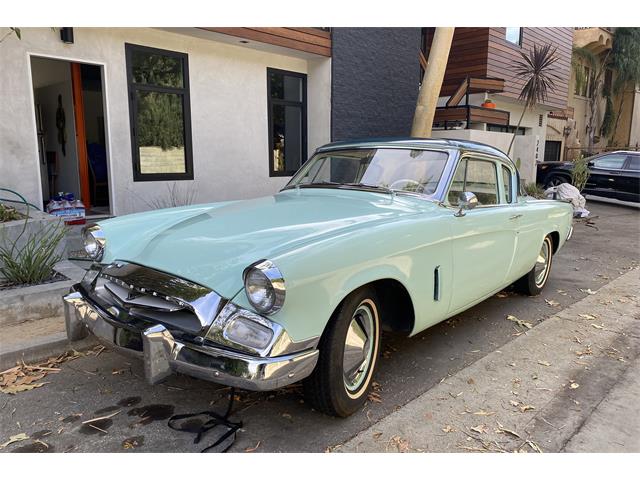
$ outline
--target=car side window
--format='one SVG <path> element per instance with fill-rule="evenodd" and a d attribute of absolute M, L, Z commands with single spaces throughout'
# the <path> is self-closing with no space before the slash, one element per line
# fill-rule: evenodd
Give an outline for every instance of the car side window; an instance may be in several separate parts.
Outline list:
<path fill-rule="evenodd" d="M 496 165 L 492 161 L 469 158 L 461 161 L 458 166 L 454 175 L 447 198 L 450 205 L 454 206 L 458 205 L 460 193 L 466 191 L 474 193 L 478 200 L 479 205 L 494 205 L 498 204 L 498 186 Z"/>
<path fill-rule="evenodd" d="M 626 169 L 631 170 L 640 171 L 640 155 L 630 155 L 629 157 L 629 161 L 628 165 Z"/>
<path fill-rule="evenodd" d="M 604 169 L 622 169 L 625 162 L 627 156 L 623 154 L 613 154 L 611 155 L 607 155 L 594 160 L 594 167 Z"/>
<path fill-rule="evenodd" d="M 512 192 L 513 188 L 512 181 L 512 173 L 505 165 L 501 166 L 503 178 L 503 184 L 505 191 L 505 198 L 507 203 L 512 203 Z"/>

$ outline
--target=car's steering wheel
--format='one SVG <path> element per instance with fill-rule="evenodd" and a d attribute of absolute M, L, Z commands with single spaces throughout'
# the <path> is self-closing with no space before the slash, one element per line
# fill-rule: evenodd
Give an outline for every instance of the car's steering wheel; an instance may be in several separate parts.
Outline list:
<path fill-rule="evenodd" d="M 416 190 L 413 191 L 418 192 L 418 189 L 422 189 L 423 187 L 421 183 L 412 179 L 408 179 L 402 178 L 404 179 L 399 179 L 393 182 L 389 185 L 390 190 L 394 190 L 394 185 L 399 184 L 404 185 L 409 184 L 413 184 L 417 186 Z"/>

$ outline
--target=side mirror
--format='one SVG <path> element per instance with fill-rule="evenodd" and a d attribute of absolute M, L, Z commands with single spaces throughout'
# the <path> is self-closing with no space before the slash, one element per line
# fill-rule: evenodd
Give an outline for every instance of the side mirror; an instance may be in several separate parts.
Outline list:
<path fill-rule="evenodd" d="M 461 217 L 465 215 L 464 211 L 474 209 L 478 204 L 478 200 L 475 194 L 471 192 L 466 191 L 460 193 L 458 205 L 459 205 L 459 210 L 455 214 L 456 217 Z"/>

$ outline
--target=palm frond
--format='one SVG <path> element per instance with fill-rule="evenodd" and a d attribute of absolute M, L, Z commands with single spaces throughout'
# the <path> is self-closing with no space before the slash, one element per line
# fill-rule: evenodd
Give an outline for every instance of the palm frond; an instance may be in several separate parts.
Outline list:
<path fill-rule="evenodd" d="M 513 69 L 515 76 L 525 81 L 518 98 L 525 103 L 525 108 L 531 108 L 538 103 L 544 103 L 550 93 L 556 89 L 556 81 L 560 80 L 560 77 L 556 71 L 554 65 L 558 60 L 557 56 L 555 55 L 557 48 L 547 44 L 542 46 L 535 45 L 528 53 L 520 52 L 522 59 L 513 61 Z"/>

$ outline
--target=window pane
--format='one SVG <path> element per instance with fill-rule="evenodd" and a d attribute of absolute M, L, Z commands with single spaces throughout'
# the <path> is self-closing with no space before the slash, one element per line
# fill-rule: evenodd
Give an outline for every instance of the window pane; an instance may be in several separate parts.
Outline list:
<path fill-rule="evenodd" d="M 626 159 L 626 155 L 608 155 L 595 160 L 594 163 L 595 167 L 599 168 L 608 169 L 621 169 Z"/>
<path fill-rule="evenodd" d="M 506 40 L 517 45 L 520 45 L 521 27 L 506 27 Z"/>
<path fill-rule="evenodd" d="M 630 158 L 630 162 L 628 168 L 630 170 L 640 170 L 640 156 L 636 155 L 631 155 Z"/>
<path fill-rule="evenodd" d="M 272 105 L 272 132 L 271 132 L 273 144 L 273 164 L 275 172 L 295 172 L 300 166 L 303 158 L 303 142 L 302 108 L 297 106 Z"/>
<path fill-rule="evenodd" d="M 492 162 L 480 160 L 468 160 L 459 164 L 455 174 L 447 197 L 450 205 L 458 205 L 458 201 L 460 193 L 465 191 L 474 193 L 478 200 L 479 205 L 494 205 L 498 203 L 497 174 L 495 164 Z M 465 173 L 465 164 L 466 166 L 466 176 Z"/>
<path fill-rule="evenodd" d="M 512 175 L 510 170 L 506 166 L 502 166 L 503 179 L 503 183 L 505 190 L 505 197 L 507 202 L 510 203 L 512 202 Z"/>
<path fill-rule="evenodd" d="M 182 95 L 154 92 L 136 91 L 137 111 L 137 135 L 140 163 L 140 173 L 144 174 L 159 173 L 186 173 L 186 168 L 184 142 L 184 117 Z"/>
<path fill-rule="evenodd" d="M 134 83 L 169 87 L 182 88 L 184 85 L 182 60 L 179 58 L 136 50 L 132 50 L 132 73 Z"/>
<path fill-rule="evenodd" d="M 498 203 L 497 177 L 495 164 L 493 162 L 477 160 L 468 160 L 465 189 L 475 194 L 480 205 L 493 205 Z"/>
<path fill-rule="evenodd" d="M 272 98 L 285 100 L 302 102 L 303 98 L 303 81 L 301 77 L 291 76 L 277 72 L 270 72 L 270 87 L 271 91 L 270 94 Z"/>

